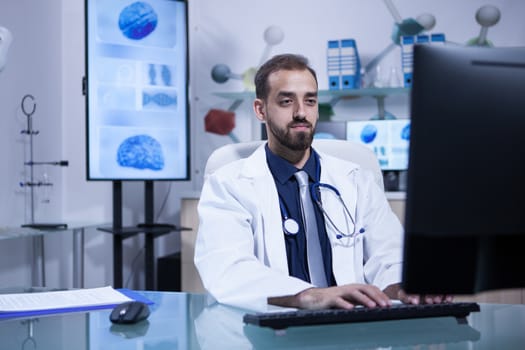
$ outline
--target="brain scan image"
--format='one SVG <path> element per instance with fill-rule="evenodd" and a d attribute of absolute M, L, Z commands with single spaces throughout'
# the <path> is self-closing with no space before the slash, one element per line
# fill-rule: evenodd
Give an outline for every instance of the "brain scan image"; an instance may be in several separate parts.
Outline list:
<path fill-rule="evenodd" d="M 371 124 L 366 124 L 363 128 L 361 132 L 360 137 L 363 142 L 367 144 L 373 142 L 377 135 L 378 130 L 376 126 Z"/>
<path fill-rule="evenodd" d="M 118 25 L 123 35 L 132 40 L 140 40 L 146 37 L 154 31 L 158 23 L 158 17 L 152 6 L 145 2 L 139 1 L 133 3 L 122 10 L 119 17 Z"/>
<path fill-rule="evenodd" d="M 117 161 L 120 166 L 125 167 L 129 167 L 139 169 L 149 169 L 157 171 L 164 169 L 164 158 L 161 145 L 156 139 L 148 135 L 136 135 L 127 138 L 119 145 L 117 153 Z"/>
<path fill-rule="evenodd" d="M 410 137 L 410 124 L 408 124 L 402 129 L 401 134 L 401 139 L 408 141 L 409 141 Z"/>

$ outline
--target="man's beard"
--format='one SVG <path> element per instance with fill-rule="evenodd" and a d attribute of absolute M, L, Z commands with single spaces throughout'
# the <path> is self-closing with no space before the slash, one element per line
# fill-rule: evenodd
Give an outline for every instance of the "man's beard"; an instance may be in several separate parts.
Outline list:
<path fill-rule="evenodd" d="M 289 129 L 296 123 L 299 123 L 300 121 L 295 120 L 290 123 L 284 128 L 280 128 L 275 124 L 268 117 L 267 122 L 270 131 L 275 137 L 280 144 L 292 150 L 296 151 L 300 151 L 308 149 L 313 141 L 314 130 L 312 127 L 311 132 L 296 132 L 292 134 Z"/>

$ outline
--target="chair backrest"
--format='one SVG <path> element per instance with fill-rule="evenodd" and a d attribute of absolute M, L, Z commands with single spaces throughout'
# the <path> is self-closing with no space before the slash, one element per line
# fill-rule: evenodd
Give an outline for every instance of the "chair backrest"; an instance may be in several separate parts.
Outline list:
<path fill-rule="evenodd" d="M 384 188 L 382 173 L 379 165 L 379 161 L 373 151 L 361 144 L 351 141 L 327 139 L 314 139 L 313 143 L 313 147 L 317 150 L 345 160 L 351 161 L 373 172 L 375 180 L 381 188 Z M 247 142 L 229 144 L 218 148 L 211 154 L 207 161 L 204 174 L 206 176 L 210 174 L 223 165 L 231 162 L 235 160 L 247 157 L 253 153 L 260 145 L 267 141 L 251 141 Z"/>

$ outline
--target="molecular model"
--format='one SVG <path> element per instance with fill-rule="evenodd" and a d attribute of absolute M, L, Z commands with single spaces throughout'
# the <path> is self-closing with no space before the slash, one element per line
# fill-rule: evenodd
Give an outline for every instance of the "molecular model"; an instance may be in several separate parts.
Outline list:
<path fill-rule="evenodd" d="M 481 27 L 480 32 L 478 36 L 468 41 L 466 45 L 473 46 L 494 46 L 487 38 L 488 32 L 488 28 L 495 25 L 499 22 L 501 15 L 499 10 L 497 7 L 490 5 L 486 5 L 479 8 L 476 13 L 475 17 L 477 22 Z"/>
<path fill-rule="evenodd" d="M 284 38 L 284 34 L 281 28 L 277 26 L 269 26 L 264 32 L 263 38 L 266 44 L 259 63 L 257 67 L 250 67 L 241 74 L 233 73 L 228 65 L 224 64 L 216 64 L 211 71 L 211 76 L 214 81 L 221 84 L 226 82 L 230 79 L 237 79 L 242 81 L 246 91 L 254 91 L 254 85 L 253 80 L 258 67 L 268 59 L 272 47 L 282 42 Z M 242 102 L 242 99 L 235 100 L 227 110 L 213 109 L 209 110 L 205 117 L 205 131 L 216 134 L 229 136 L 233 142 L 239 142 L 238 138 L 232 131 L 235 127 L 235 111 Z"/>
<path fill-rule="evenodd" d="M 403 19 L 399 13 L 391 0 L 384 0 L 384 2 L 395 21 L 391 36 L 392 42 L 365 66 L 365 74 L 370 73 L 389 52 L 399 45 L 402 37 L 404 36 L 417 35 L 425 31 L 429 31 L 433 29 L 436 23 L 435 16 L 427 13 L 417 16 L 416 19 L 411 18 Z M 477 22 L 482 27 L 478 36 L 468 41 L 466 45 L 473 46 L 492 46 L 492 44 L 487 38 L 488 28 L 495 25 L 499 22 L 501 16 L 498 8 L 492 5 L 484 5 L 477 10 L 475 17 Z"/>

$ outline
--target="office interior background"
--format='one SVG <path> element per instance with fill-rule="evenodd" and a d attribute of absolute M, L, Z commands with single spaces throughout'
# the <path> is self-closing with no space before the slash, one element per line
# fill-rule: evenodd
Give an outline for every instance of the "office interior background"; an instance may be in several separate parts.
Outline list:
<path fill-rule="evenodd" d="M 0 73 L 0 158 L 2 165 L 0 180 L 0 228 L 17 227 L 30 221 L 28 187 L 20 185 L 27 179 L 28 137 L 20 132 L 26 128 L 27 118 L 21 107 L 22 99 L 28 94 L 34 97 L 33 129 L 40 131 L 34 138 L 34 160 L 50 161 L 68 160 L 68 167 L 48 166 L 36 168 L 35 177 L 53 184 L 37 191 L 34 216 L 37 222 L 83 223 L 90 226 L 84 238 L 84 286 L 92 287 L 112 284 L 112 237 L 96 229 L 97 225 L 112 224 L 112 185 L 110 181 L 86 181 L 86 102 L 82 90 L 82 80 L 85 75 L 85 43 L 84 0 L 0 0 L 0 26 L 9 29 L 13 36 L 5 67 Z M 364 67 L 390 44 L 394 18 L 383 0 L 335 0 L 315 1 L 293 0 L 240 1 L 189 0 L 189 65 L 191 180 L 178 182 L 160 181 L 155 183 L 155 217 L 158 222 L 180 224 L 180 201 L 184 196 L 197 197 L 203 182 L 203 172 L 206 160 L 213 150 L 227 143 L 260 139 L 260 125 L 252 114 L 250 100 L 244 100 L 236 108 L 230 132 L 206 131 L 205 118 L 211 110 L 228 111 L 234 100 L 216 94 L 242 92 L 250 88 L 243 80 L 233 77 L 221 84 L 213 80 L 211 73 L 217 64 L 227 65 L 234 75 L 249 76 L 252 69 L 274 54 L 291 52 L 305 55 L 317 71 L 320 89 L 328 89 L 326 48 L 328 40 L 355 39 L 361 63 Z M 481 28 L 475 18 L 476 11 L 487 3 L 497 7 L 502 15 L 499 22 L 488 29 L 488 38 L 494 46 L 525 46 L 525 2 L 518 0 L 468 0 L 464 1 L 392 0 L 402 19 L 415 18 L 422 14 L 432 14 L 436 21 L 432 32 L 445 34 L 447 41 L 461 45 L 478 36 Z M 31 238 L 0 240 L 0 286 L 27 286 L 31 284 L 31 263 L 34 252 Z M 69 233 L 45 235 L 46 286 L 60 288 L 71 287 L 72 238 Z M 124 268 L 125 287 L 139 289 L 144 288 L 143 265 L 143 238 L 137 237 L 125 241 Z M 356 99 L 343 100 L 334 105 L 331 121 L 366 120 L 377 113 L 377 103 L 371 96 Z M 401 49 L 396 45 L 366 77 L 371 82 L 388 86 L 396 81 L 393 74 L 402 82 Z M 143 221 L 143 182 L 124 182 L 124 225 L 133 225 Z M 386 109 L 399 119 L 409 118 L 408 94 L 386 97 Z M 170 234 L 155 241 L 156 256 L 163 256 L 180 250 L 179 234 Z M 124 5 L 132 1 L 119 0 Z"/>

